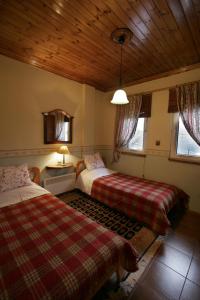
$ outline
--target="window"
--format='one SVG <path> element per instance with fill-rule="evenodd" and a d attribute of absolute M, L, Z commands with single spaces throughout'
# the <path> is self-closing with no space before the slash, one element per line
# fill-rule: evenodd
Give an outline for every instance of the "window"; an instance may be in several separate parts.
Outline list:
<path fill-rule="evenodd" d="M 177 155 L 181 155 L 192 156 L 200 157 L 200 147 L 192 138 L 188 133 L 182 121 L 181 117 L 180 116 L 178 120 L 177 133 L 177 152 L 176 150 Z"/>
<path fill-rule="evenodd" d="M 171 153 L 170 157 L 173 159 L 181 160 L 189 162 L 195 162 L 199 163 L 200 157 L 200 147 L 192 138 L 187 131 L 183 123 L 181 118 L 178 113 L 174 113 L 174 123 L 173 130 L 174 132 L 172 136 L 172 142 Z"/>
<path fill-rule="evenodd" d="M 129 150 L 143 151 L 144 147 L 144 134 L 145 122 L 145 118 L 139 118 L 135 134 L 133 138 L 131 140 L 128 147 Z"/>

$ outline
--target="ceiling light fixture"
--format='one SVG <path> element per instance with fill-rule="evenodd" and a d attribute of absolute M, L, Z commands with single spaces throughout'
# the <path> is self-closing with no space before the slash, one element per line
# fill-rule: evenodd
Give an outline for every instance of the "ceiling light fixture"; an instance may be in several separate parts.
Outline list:
<path fill-rule="evenodd" d="M 132 32 L 127 28 L 118 28 L 112 32 L 111 37 L 113 41 L 117 43 L 121 46 L 120 61 L 120 72 L 119 89 L 116 90 L 111 101 L 112 104 L 125 104 L 129 103 L 126 92 L 122 88 L 122 67 L 123 45 L 132 38 Z"/>

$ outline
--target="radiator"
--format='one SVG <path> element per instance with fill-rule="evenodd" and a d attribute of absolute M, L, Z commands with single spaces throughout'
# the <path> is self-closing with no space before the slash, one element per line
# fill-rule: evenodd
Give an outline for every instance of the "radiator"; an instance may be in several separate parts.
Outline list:
<path fill-rule="evenodd" d="M 74 173 L 69 173 L 71 174 L 67 174 L 53 177 L 45 178 L 44 181 L 44 188 L 49 191 L 54 195 L 57 195 L 65 192 L 74 189 L 75 184 L 75 180 L 76 174 Z"/>

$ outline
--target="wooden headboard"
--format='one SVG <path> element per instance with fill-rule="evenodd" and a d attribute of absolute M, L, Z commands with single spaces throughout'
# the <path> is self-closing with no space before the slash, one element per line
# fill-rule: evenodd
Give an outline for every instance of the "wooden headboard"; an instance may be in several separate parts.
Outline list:
<path fill-rule="evenodd" d="M 86 169 L 86 166 L 84 160 L 82 160 L 78 162 L 76 166 L 76 179 L 78 177 L 81 172 L 85 169 Z"/>
<path fill-rule="evenodd" d="M 35 183 L 38 184 L 40 184 L 40 169 L 37 167 L 31 167 L 33 168 L 29 168 L 29 172 L 31 180 Z"/>

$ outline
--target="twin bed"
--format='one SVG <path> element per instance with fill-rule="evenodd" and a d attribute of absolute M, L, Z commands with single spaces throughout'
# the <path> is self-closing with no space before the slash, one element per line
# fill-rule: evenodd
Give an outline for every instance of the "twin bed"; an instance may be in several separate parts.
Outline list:
<path fill-rule="evenodd" d="M 137 266 L 136 261 L 137 255 L 132 245 L 127 241 L 111 231 L 98 224 L 72 208 L 34 183 L 30 184 L 0 193 L 0 300 L 15 299 L 60 299 L 77 299 L 91 299 L 97 291 L 110 276 L 115 271 L 119 272 L 120 267 L 130 272 L 137 271 Z"/>
<path fill-rule="evenodd" d="M 80 213 L 49 193 L 44 189 L 33 182 L 4 192 L 0 192 L 0 299 L 82 299 L 91 299 L 103 284 L 115 270 L 118 274 L 121 268 L 133 273 L 137 268 L 137 253 L 131 244 L 126 240 Z M 77 167 L 77 187 L 86 193 L 110 206 L 119 210 L 145 223 L 157 233 L 164 234 L 170 224 L 167 217 L 167 213 L 177 202 L 180 197 L 186 202 L 188 196 L 175 187 L 166 184 L 149 181 L 115 172 L 99 165 L 91 170 L 86 169 L 84 162 L 80 162 Z M 37 173 L 33 181 L 39 182 Z"/>
<path fill-rule="evenodd" d="M 178 204 L 182 207 L 187 207 L 188 197 L 183 191 L 174 186 L 165 183 L 148 180 L 141 178 L 120 173 L 110 170 L 104 167 L 91 168 L 87 168 L 84 161 L 80 161 L 77 166 L 77 188 L 103 203 L 124 213 L 130 217 L 133 217 L 146 225 L 153 231 L 161 235 L 165 235 L 170 227 L 170 222 L 168 218 L 168 214 L 171 209 Z"/>

